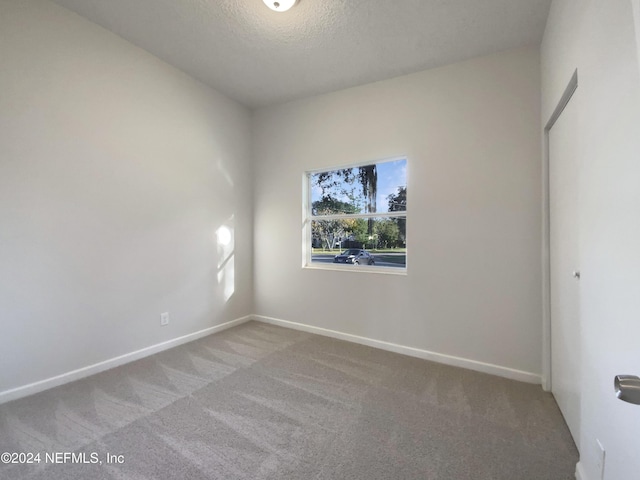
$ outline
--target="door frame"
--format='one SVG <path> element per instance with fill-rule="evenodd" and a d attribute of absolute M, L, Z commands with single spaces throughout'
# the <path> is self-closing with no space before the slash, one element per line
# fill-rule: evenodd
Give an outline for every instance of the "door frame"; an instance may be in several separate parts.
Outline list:
<path fill-rule="evenodd" d="M 632 12 L 634 20 L 635 33 L 636 41 L 636 51 L 638 59 L 638 66 L 640 69 L 640 0 L 631 0 L 632 8 Z"/>
<path fill-rule="evenodd" d="M 544 128 L 544 141 L 542 177 L 543 183 L 542 244 L 542 289 L 543 311 L 543 323 L 542 328 L 543 334 L 542 357 L 542 386 L 545 391 L 551 391 L 552 384 L 551 371 L 552 364 L 551 343 L 551 323 L 550 272 L 551 268 L 550 259 L 550 189 L 549 166 L 550 157 L 549 138 L 549 133 L 571 99 L 578 86 L 578 70 L 575 69 L 557 105 Z"/>

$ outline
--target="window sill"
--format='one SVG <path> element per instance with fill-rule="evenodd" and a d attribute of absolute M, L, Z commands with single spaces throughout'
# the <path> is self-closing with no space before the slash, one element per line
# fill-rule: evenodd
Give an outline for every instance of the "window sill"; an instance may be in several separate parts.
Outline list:
<path fill-rule="evenodd" d="M 302 269 L 317 270 L 322 270 L 346 272 L 364 273 L 407 276 L 407 268 L 395 267 L 358 266 L 354 265 L 326 263 L 326 264 L 309 264 L 303 265 Z"/>

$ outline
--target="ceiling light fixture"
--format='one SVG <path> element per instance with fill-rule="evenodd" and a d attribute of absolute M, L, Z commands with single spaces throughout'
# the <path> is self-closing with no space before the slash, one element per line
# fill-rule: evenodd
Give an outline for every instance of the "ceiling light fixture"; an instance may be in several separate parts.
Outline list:
<path fill-rule="evenodd" d="M 283 12 L 288 10 L 296 4 L 298 0 L 263 0 L 264 3 L 271 9 L 278 12 Z"/>

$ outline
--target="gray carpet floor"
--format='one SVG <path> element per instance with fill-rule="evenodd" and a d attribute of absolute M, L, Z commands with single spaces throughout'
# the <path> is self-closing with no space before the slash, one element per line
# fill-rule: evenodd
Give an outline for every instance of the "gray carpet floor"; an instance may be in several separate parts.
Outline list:
<path fill-rule="evenodd" d="M 0 406 L 0 452 L 41 452 L 41 463 L 28 465 L 0 465 L 1 479 L 132 479 L 306 480 L 311 479 L 360 480 L 390 479 L 459 480 L 573 480 L 578 454 L 553 397 L 537 386 L 438 364 L 333 339 L 254 322 L 249 323 L 55 389 Z"/>

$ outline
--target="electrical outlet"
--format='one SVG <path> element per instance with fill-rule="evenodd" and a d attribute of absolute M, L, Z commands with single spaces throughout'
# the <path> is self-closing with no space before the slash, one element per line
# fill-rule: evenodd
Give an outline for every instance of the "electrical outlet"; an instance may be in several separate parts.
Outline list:
<path fill-rule="evenodd" d="M 597 461 L 597 470 L 599 473 L 599 479 L 604 480 L 605 468 L 605 462 L 606 454 L 605 449 L 601 442 L 596 438 L 597 447 L 596 451 L 598 452 L 596 457 Z"/>
<path fill-rule="evenodd" d="M 167 326 L 170 320 L 169 313 L 167 312 L 163 313 L 161 313 L 160 318 L 160 325 L 162 326 Z"/>

